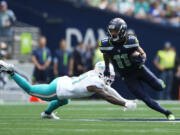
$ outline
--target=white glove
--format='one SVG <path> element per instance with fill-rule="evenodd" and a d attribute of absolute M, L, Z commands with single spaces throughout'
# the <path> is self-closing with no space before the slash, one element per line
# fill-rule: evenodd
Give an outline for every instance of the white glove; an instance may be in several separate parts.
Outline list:
<path fill-rule="evenodd" d="M 125 112 L 127 109 L 131 110 L 135 110 L 137 105 L 135 101 L 127 101 L 125 104 L 126 109 L 125 107 L 124 110 Z"/>

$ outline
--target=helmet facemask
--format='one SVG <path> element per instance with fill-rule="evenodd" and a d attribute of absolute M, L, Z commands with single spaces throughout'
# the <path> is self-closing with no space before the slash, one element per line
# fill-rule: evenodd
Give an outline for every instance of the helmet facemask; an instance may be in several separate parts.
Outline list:
<path fill-rule="evenodd" d="M 111 63 L 110 66 L 110 76 L 108 77 L 104 76 L 105 65 L 104 62 L 99 62 L 97 63 L 96 63 L 95 67 L 95 71 L 98 75 L 99 78 L 103 80 L 105 84 L 110 86 L 114 81 L 115 79 L 115 74 L 114 69 Z"/>

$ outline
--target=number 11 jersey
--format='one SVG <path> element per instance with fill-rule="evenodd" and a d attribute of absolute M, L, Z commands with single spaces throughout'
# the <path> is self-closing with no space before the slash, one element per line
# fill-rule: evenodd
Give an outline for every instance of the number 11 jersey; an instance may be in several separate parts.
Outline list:
<path fill-rule="evenodd" d="M 137 67 L 131 60 L 130 58 L 129 58 L 132 53 L 138 49 L 139 45 L 139 43 L 137 39 L 134 35 L 127 35 L 125 42 L 122 44 L 116 42 L 116 43 L 110 41 L 108 37 L 100 41 L 99 46 L 100 49 L 102 53 L 108 54 L 113 65 L 116 70 L 117 71 L 118 71 L 120 75 L 125 76 L 133 73 Z"/>

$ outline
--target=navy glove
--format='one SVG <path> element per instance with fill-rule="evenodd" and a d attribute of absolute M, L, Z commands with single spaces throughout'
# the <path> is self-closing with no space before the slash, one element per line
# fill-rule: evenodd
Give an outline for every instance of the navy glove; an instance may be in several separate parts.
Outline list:
<path fill-rule="evenodd" d="M 110 77 L 110 72 L 109 67 L 105 67 L 104 76 L 106 77 Z"/>

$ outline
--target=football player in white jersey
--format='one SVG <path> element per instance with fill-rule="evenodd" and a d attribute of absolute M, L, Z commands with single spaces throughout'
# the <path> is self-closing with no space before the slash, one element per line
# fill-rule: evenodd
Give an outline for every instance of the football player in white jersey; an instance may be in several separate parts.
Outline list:
<path fill-rule="evenodd" d="M 22 76 L 15 72 L 14 67 L 13 65 L 5 63 L 5 62 L 0 60 L 0 72 L 4 72 L 9 74 L 14 81 L 26 92 L 30 95 L 34 96 L 46 101 L 51 101 L 49 105 L 44 112 L 40 113 L 42 118 L 56 119 L 60 119 L 52 112 L 56 109 L 61 106 L 68 104 L 68 99 L 86 97 L 88 97 L 94 94 L 98 95 L 107 101 L 113 104 L 123 106 L 128 109 L 135 109 L 136 107 L 136 102 L 125 99 L 122 97 L 112 88 L 110 86 L 114 80 L 115 75 L 114 70 L 112 65 L 110 65 L 110 72 L 111 74 L 109 78 L 104 77 L 103 73 L 105 69 L 105 65 L 104 62 L 98 62 L 95 66 L 94 70 L 92 70 L 81 75 L 77 77 L 69 77 L 67 76 L 59 77 L 53 80 L 50 84 L 46 84 L 32 85 L 25 79 Z"/>

